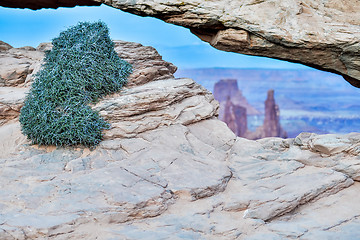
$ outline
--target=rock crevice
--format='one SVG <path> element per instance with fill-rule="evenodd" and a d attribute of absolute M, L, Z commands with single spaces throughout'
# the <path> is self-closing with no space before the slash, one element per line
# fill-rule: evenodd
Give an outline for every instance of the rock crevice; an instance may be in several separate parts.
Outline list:
<path fill-rule="evenodd" d="M 89 239 L 102 238 L 133 239 L 237 239 L 291 238 L 324 239 L 330 235 L 355 237 L 359 232 L 359 221 L 360 209 L 357 196 L 360 189 L 359 132 L 343 135 L 322 135 L 303 133 L 294 139 L 268 138 L 252 141 L 238 137 L 222 122 L 217 119 L 218 104 L 210 93 L 190 79 L 174 79 L 172 64 L 164 62 L 154 49 L 131 43 L 117 42 L 117 47 L 128 60 L 133 62 L 135 68 L 128 87 L 121 92 L 105 98 L 93 107 L 112 124 L 112 128 L 105 132 L 105 139 L 94 150 L 81 147 L 61 148 L 31 145 L 21 133 L 16 114 L 4 116 L 0 131 L 0 150 L 0 238 L 30 239 Z M 21 106 L 27 88 L 26 84 L 0 88 L 0 103 Z M 50 47 L 44 44 L 40 48 Z M 149 72 L 157 74 L 140 74 Z"/>

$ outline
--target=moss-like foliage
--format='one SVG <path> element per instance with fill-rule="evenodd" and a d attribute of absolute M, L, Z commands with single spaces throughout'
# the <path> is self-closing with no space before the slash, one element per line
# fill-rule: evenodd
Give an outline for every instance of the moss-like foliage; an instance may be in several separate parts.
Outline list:
<path fill-rule="evenodd" d="M 96 112 L 87 104 L 96 102 L 100 98 L 106 95 L 120 90 L 127 81 L 128 76 L 132 70 L 131 65 L 119 58 L 114 49 L 114 45 L 109 36 L 109 31 L 105 23 L 101 22 L 90 23 L 82 22 L 61 33 L 52 42 L 54 48 L 46 53 L 43 66 L 37 75 L 27 96 L 20 114 L 20 120 L 22 131 L 34 144 L 63 146 L 81 144 L 87 146 L 95 146 L 102 140 L 102 130 L 107 129 L 110 125 Z"/>

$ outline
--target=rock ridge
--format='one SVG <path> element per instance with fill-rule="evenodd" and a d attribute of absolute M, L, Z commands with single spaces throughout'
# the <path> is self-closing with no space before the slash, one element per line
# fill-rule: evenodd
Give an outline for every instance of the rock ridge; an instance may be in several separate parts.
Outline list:
<path fill-rule="evenodd" d="M 168 76 L 173 70 L 171 64 L 163 63 L 167 71 L 157 71 L 159 64 L 151 65 L 152 57 L 142 65 L 134 65 L 135 71 L 156 72 L 139 81 L 132 77 L 133 84 L 119 93 L 106 97 L 93 107 L 114 125 L 105 134 L 105 139 L 94 150 L 82 147 L 61 148 L 32 145 L 21 133 L 19 123 L 15 115 L 0 126 L 0 146 L 0 239 L 7 239 L 173 239 L 323 239 L 344 237 L 355 239 L 360 233 L 360 208 L 357 195 L 360 190 L 360 132 L 343 135 L 319 135 L 311 133 L 302 133 L 294 139 L 268 138 L 253 141 L 238 137 L 222 122 L 217 119 L 218 104 L 210 93 L 190 79 L 162 78 L 161 73 Z M 155 53 L 152 48 L 124 42 L 120 43 L 123 55 L 139 55 L 139 59 Z M 0 101 L 21 104 L 23 98 L 7 91 L 26 91 L 26 87 L 18 86 L 0 88 Z"/>

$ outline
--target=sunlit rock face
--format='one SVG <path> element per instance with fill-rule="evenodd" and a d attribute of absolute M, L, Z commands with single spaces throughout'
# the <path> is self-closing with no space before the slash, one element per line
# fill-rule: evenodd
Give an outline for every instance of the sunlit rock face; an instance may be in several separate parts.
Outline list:
<path fill-rule="evenodd" d="M 37 48 L 29 47 L 14 48 L 5 42 L 0 41 L 0 125 L 19 116 L 20 107 L 22 107 L 24 98 L 27 91 L 36 74 L 40 69 L 44 56 L 44 51 L 52 48 L 51 43 L 41 43 Z M 164 79 L 174 79 L 173 73 L 178 69 L 171 63 L 164 61 L 155 49 L 149 46 L 143 46 L 137 43 L 120 41 L 115 41 L 115 49 L 120 57 L 132 64 L 134 68 L 132 73 L 129 77 L 127 87 L 135 86 L 139 86 L 152 81 Z M 150 98 L 157 96 L 155 86 L 155 95 L 151 95 Z"/>
<path fill-rule="evenodd" d="M 253 141 L 238 137 L 222 122 L 217 119 L 219 105 L 210 92 L 188 78 L 176 79 L 172 77 L 175 67 L 171 64 L 163 61 L 154 48 L 143 46 L 139 44 L 117 41 L 116 45 L 120 55 L 133 63 L 134 71 L 129 80 L 129 85 L 120 92 L 104 98 L 92 107 L 111 123 L 112 128 L 104 132 L 104 139 L 96 148 L 90 149 L 81 146 L 61 148 L 32 145 L 21 132 L 16 112 L 0 126 L 0 239 L 190 239 L 325 239 L 356 239 L 359 234 L 359 223 L 360 207 L 358 200 L 360 173 L 360 133 L 341 135 L 322 135 L 303 133 L 293 139 L 269 138 Z M 21 106 L 28 84 L 5 81 L 8 85 L 0 88 L 0 105 L 12 102 Z M 43 44 L 37 49 L 25 50 L 33 52 L 51 48 L 50 44 Z M 9 52 L 12 47 L 2 44 Z M 270 94 L 268 102 L 273 102 Z"/>

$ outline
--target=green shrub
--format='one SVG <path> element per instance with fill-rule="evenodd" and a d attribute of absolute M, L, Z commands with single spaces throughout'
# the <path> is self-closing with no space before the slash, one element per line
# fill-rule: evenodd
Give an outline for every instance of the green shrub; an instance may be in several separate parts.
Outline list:
<path fill-rule="evenodd" d="M 114 49 L 114 45 L 109 36 L 109 31 L 105 23 L 101 22 L 90 23 L 82 22 L 61 33 L 52 42 L 53 46 L 52 50 L 47 51 L 42 68 L 36 76 L 20 113 L 20 120 L 22 131 L 34 144 L 63 146 L 81 144 L 87 146 L 95 146 L 102 140 L 102 130 L 108 129 L 110 125 L 96 112 L 91 109 L 87 104 L 94 103 L 104 96 L 118 91 L 126 84 L 128 75 L 132 72 L 131 65 L 118 57 Z"/>

